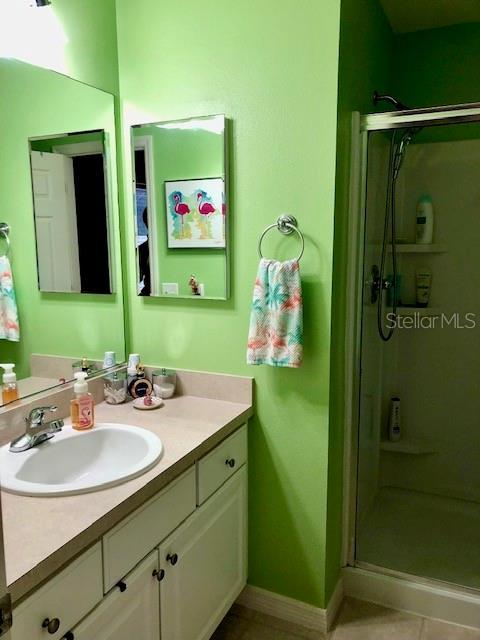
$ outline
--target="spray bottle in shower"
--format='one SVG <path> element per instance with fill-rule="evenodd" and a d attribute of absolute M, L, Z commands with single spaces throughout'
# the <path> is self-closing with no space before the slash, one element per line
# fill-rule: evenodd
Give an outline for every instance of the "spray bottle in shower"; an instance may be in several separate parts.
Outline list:
<path fill-rule="evenodd" d="M 401 437 L 401 428 L 400 405 L 400 398 L 396 397 L 392 397 L 390 405 L 389 424 L 389 440 L 393 442 L 399 441 Z"/>
<path fill-rule="evenodd" d="M 429 195 L 422 195 L 417 204 L 416 215 L 416 244 L 431 244 L 433 240 L 434 214 L 432 199 Z"/>

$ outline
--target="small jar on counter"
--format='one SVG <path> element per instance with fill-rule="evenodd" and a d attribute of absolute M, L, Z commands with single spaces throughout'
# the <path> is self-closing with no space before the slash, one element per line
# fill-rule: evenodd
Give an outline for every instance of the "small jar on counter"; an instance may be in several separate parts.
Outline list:
<path fill-rule="evenodd" d="M 174 395 L 176 386 L 176 373 L 175 371 L 162 368 L 163 369 L 156 370 L 152 372 L 152 381 L 155 395 L 163 399 L 171 398 Z"/>
<path fill-rule="evenodd" d="M 104 377 L 104 393 L 105 401 L 109 404 L 120 404 L 126 401 L 127 395 L 127 379 L 126 372 L 122 371 L 115 372 Z"/>

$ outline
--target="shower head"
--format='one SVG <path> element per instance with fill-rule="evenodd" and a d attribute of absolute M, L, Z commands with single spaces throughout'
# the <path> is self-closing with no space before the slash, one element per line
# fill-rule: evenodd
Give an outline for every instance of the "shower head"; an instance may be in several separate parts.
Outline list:
<path fill-rule="evenodd" d="M 418 128 L 412 127 L 405 130 L 399 141 L 396 145 L 394 153 L 393 166 L 393 180 L 396 181 L 405 156 L 406 151 L 408 146 L 412 141 L 415 136 L 422 128 Z"/>
<path fill-rule="evenodd" d="M 388 102 L 393 105 L 396 109 L 400 111 L 409 110 L 409 108 L 403 103 L 398 100 L 394 97 L 389 95 L 381 95 L 375 90 L 373 94 L 373 102 L 375 106 L 380 102 Z"/>

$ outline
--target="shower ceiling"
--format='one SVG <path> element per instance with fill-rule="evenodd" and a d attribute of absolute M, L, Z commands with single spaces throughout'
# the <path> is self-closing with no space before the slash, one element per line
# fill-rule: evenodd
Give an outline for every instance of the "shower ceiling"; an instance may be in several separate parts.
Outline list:
<path fill-rule="evenodd" d="M 396 33 L 403 33 L 452 25 L 462 23 L 480 22 L 480 0 L 380 0 L 391 26 Z"/>

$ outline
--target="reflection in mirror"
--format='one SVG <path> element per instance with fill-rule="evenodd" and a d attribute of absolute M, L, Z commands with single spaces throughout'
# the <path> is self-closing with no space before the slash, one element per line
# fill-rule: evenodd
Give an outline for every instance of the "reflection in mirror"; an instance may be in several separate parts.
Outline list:
<path fill-rule="evenodd" d="M 4 100 L 0 101 L 0 134 L 3 161 L 0 168 L 0 221 L 8 226 L 8 244 L 4 233 L 0 233 L 0 363 L 14 363 L 20 398 L 60 385 L 62 380 L 71 380 L 78 366 L 102 368 L 105 352 L 115 352 L 118 364 L 125 360 L 125 351 L 116 176 L 115 113 L 113 95 L 51 71 L 17 61 L 0 58 L 0 85 Z M 45 165 L 60 166 L 61 170 L 44 171 Z M 51 194 L 56 207 L 48 205 L 47 194 Z M 32 166 L 36 193 L 32 199 Z M 49 291 L 39 290 L 38 266 L 41 274 L 41 288 Z M 70 198 L 69 208 L 62 206 L 66 199 Z M 54 280 L 63 277 L 61 286 Z M 4 373 L 0 369 L 0 385 Z"/>
<path fill-rule="evenodd" d="M 90 131 L 30 139 L 30 149 L 39 288 L 46 292 L 70 292 L 107 294 L 112 292 L 109 262 L 108 212 L 107 187 L 105 169 L 105 131 Z"/>
<path fill-rule="evenodd" d="M 134 191 L 137 261 L 137 294 L 143 296 L 222 299 L 228 298 L 228 229 L 226 167 L 226 120 L 223 114 L 186 120 L 136 125 L 131 130 L 135 180 Z"/>

